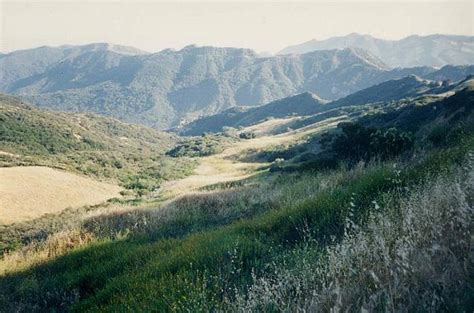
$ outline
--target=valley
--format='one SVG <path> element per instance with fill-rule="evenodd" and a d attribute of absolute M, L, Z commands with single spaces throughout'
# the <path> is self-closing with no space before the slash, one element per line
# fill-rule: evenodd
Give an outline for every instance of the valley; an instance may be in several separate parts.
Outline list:
<path fill-rule="evenodd" d="M 472 254 L 474 189 L 474 69 L 469 54 L 472 38 L 449 36 L 420 36 L 391 42 L 354 34 L 325 41 L 314 41 L 282 50 L 281 55 L 263 56 L 249 49 L 188 46 L 151 53 L 130 47 L 108 44 L 70 45 L 22 50 L 0 55 L 0 146 L 0 312 L 9 312 L 469 312 L 473 306 L 471 279 L 474 269 Z M 420 53 L 401 58 L 397 46 L 411 46 Z M 441 42 L 450 52 L 444 55 L 436 46 Z"/>
<path fill-rule="evenodd" d="M 199 164 L 193 174 L 185 178 L 175 181 L 167 182 L 162 186 L 163 192 L 167 194 L 180 195 L 201 189 L 208 186 L 245 179 L 255 175 L 264 170 L 270 165 L 269 163 L 255 162 L 246 162 L 242 160 L 245 155 L 253 151 L 259 151 L 280 145 L 298 142 L 306 136 L 314 135 L 330 128 L 334 128 L 337 124 L 346 118 L 343 116 L 335 119 L 328 119 L 323 122 L 314 124 L 296 131 L 292 131 L 277 135 L 265 135 L 231 144 L 220 153 L 210 156 L 199 158 Z M 268 122 L 264 122 L 244 129 L 240 132 L 253 131 L 268 127 Z M 274 121 L 274 123 L 284 123 L 286 120 Z"/>

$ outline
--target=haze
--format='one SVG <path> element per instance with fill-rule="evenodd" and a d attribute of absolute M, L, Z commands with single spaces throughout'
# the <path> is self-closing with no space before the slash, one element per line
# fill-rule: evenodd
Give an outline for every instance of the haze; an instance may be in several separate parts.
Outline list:
<path fill-rule="evenodd" d="M 413 34 L 423 35 L 436 33 L 473 35 L 473 2 L 416 2 L 400 1 L 393 3 L 347 1 L 327 3 L 317 2 L 310 3 L 230 2 L 183 2 L 179 3 L 159 2 L 134 2 L 130 1 L 112 2 L 78 1 L 56 2 L 4 2 L 0 3 L 0 51 L 5 52 L 45 45 L 81 44 L 95 42 L 106 42 L 128 45 L 152 52 L 168 48 L 178 49 L 188 44 L 245 47 L 261 51 L 276 52 L 286 46 L 315 38 L 319 39 L 356 32 L 389 39 L 397 39 Z"/>

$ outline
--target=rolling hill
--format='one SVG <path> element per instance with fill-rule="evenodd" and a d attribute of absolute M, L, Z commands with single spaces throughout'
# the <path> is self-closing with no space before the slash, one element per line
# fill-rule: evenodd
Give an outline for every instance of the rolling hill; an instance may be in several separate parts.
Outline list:
<path fill-rule="evenodd" d="M 154 190 L 164 181 L 191 174 L 193 162 L 185 158 L 175 159 L 165 156 L 165 152 L 175 145 L 178 139 L 176 135 L 161 132 L 144 126 L 127 124 L 115 119 L 88 113 L 60 113 L 37 108 L 18 98 L 6 95 L 0 95 L 0 167 L 23 166 L 48 166 L 119 184 L 133 193 L 145 194 Z"/>
<path fill-rule="evenodd" d="M 300 44 L 288 47 L 280 51 L 279 54 L 300 54 L 312 51 L 334 49 L 342 49 L 350 47 L 354 47 L 364 49 L 383 60 L 388 65 L 392 67 L 407 67 L 420 66 L 441 67 L 447 65 L 469 65 L 474 64 L 474 37 L 470 36 L 440 35 L 418 36 L 411 36 L 398 40 L 386 40 L 375 38 L 369 35 L 364 35 L 353 33 L 346 36 L 334 37 L 324 40 L 313 40 Z"/>
<path fill-rule="evenodd" d="M 185 135 L 199 135 L 206 132 L 218 132 L 222 131 L 224 127 L 231 127 L 238 128 L 256 124 L 268 118 L 280 118 L 295 115 L 300 116 L 313 114 L 321 110 L 321 107 L 328 102 L 321 99 L 315 95 L 310 93 L 303 93 L 297 95 L 278 100 L 256 108 L 232 108 L 218 114 L 197 119 L 177 131 Z"/>
<path fill-rule="evenodd" d="M 0 93 L 0 143 L 3 151 L 19 154 L 34 155 L 60 154 L 76 151 L 83 151 L 99 149 L 110 150 L 128 149 L 138 151 L 149 151 L 155 153 L 165 150 L 174 144 L 177 137 L 171 134 L 154 130 L 143 126 L 124 123 L 112 118 L 103 117 L 93 114 L 76 114 L 56 112 L 39 109 L 21 99 Z"/>
<path fill-rule="evenodd" d="M 331 105 L 335 107 L 342 106 L 353 105 L 377 102 L 397 100 L 409 97 L 416 97 L 426 93 L 441 93 L 449 89 L 446 81 L 446 86 L 443 86 L 443 82 L 426 80 L 414 75 L 412 75 L 396 80 L 392 80 L 381 83 L 362 90 L 350 95 L 332 102 Z"/>

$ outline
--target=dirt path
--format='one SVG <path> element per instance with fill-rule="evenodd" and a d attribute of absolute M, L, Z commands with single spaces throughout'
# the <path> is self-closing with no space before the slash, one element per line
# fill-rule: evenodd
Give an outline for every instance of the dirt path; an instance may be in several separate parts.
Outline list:
<path fill-rule="evenodd" d="M 0 168 L 0 224 L 6 224 L 23 221 L 39 217 L 44 214 L 49 213 L 57 213 L 69 207 L 79 207 L 87 205 L 92 205 L 101 203 L 111 198 L 120 196 L 119 193 L 122 188 L 118 186 L 101 182 L 85 177 L 46 167 L 34 166 L 29 166 L 25 167 L 16 167 Z"/>
<path fill-rule="evenodd" d="M 270 136 L 264 136 L 247 140 L 243 140 L 226 147 L 223 152 L 215 155 L 200 158 L 198 167 L 195 169 L 194 174 L 183 179 L 168 182 L 162 185 L 162 193 L 171 197 L 182 195 L 186 193 L 194 191 L 202 187 L 219 183 L 239 180 L 247 178 L 255 174 L 258 168 L 269 164 L 267 163 L 252 163 L 239 161 L 238 157 L 251 150 L 260 150 L 285 143 L 294 142 L 303 137 L 308 135 L 334 126 L 341 121 L 339 119 L 328 119 L 323 123 L 315 124 L 297 131 L 288 132 L 280 135 Z"/>

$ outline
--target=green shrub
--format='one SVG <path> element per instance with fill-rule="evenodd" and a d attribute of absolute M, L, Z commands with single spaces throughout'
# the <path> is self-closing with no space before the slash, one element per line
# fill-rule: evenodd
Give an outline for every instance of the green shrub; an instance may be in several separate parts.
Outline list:
<path fill-rule="evenodd" d="M 253 132 L 242 132 L 239 134 L 239 138 L 242 139 L 251 139 L 256 138 L 256 134 Z"/>
<path fill-rule="evenodd" d="M 356 162 L 360 160 L 368 161 L 376 157 L 380 158 L 383 160 L 395 157 L 412 148 L 414 141 L 413 137 L 410 133 L 399 131 L 395 128 L 384 129 L 372 127 L 366 127 L 357 123 L 342 123 L 337 126 L 341 129 L 341 133 L 335 135 L 331 138 L 326 137 L 321 140 L 321 143 L 326 150 L 334 153 L 336 158 Z"/>
<path fill-rule="evenodd" d="M 450 146 L 457 144 L 465 135 L 468 128 L 464 123 L 461 123 L 455 126 L 451 125 L 444 124 L 434 127 L 428 135 L 427 140 L 432 143 L 436 147 Z"/>
<path fill-rule="evenodd" d="M 207 134 L 200 137 L 195 137 L 181 142 L 176 146 L 172 149 L 167 152 L 166 155 L 174 157 L 200 157 L 207 156 L 215 154 L 222 152 L 224 148 L 224 144 L 230 142 L 231 138 L 227 136 L 219 135 L 211 135 Z"/>

